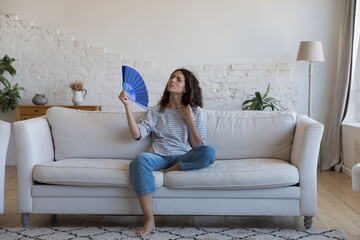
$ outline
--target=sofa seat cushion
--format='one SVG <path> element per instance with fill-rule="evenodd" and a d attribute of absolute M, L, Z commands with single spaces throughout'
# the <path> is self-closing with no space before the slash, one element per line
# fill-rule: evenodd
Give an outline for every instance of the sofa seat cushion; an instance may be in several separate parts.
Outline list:
<path fill-rule="evenodd" d="M 299 181 L 299 173 L 297 168 L 285 161 L 276 159 L 268 159 L 260 158 L 258 159 L 224 160 L 217 160 L 215 163 L 208 167 L 203 169 L 190 171 L 176 171 L 166 173 L 164 179 L 164 187 L 175 189 L 256 189 L 282 187 L 296 185 Z"/>
<path fill-rule="evenodd" d="M 35 165 L 33 175 L 34 180 L 41 183 L 61 185 L 78 186 L 109 186 L 132 187 L 129 175 L 129 166 L 130 160 L 106 159 L 90 159 L 74 158 L 59 161 L 43 163 Z M 155 177 L 155 184 L 157 188 L 163 186 L 163 173 L 156 171 L 153 173 Z"/>

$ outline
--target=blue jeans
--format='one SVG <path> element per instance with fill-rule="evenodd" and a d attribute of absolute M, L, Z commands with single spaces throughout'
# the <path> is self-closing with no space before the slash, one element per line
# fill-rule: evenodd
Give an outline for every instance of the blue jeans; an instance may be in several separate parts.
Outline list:
<path fill-rule="evenodd" d="M 204 168 L 215 162 L 215 150 L 210 146 L 205 145 L 201 145 L 196 147 L 192 149 L 184 155 L 174 156 L 161 156 L 156 154 L 148 153 L 142 153 L 137 156 L 129 165 L 130 173 L 130 178 L 134 188 L 136 194 L 141 195 L 150 193 L 155 192 L 155 181 L 154 176 L 152 172 L 157 170 L 169 168 L 179 162 L 182 169 L 184 171 L 194 170 Z"/>

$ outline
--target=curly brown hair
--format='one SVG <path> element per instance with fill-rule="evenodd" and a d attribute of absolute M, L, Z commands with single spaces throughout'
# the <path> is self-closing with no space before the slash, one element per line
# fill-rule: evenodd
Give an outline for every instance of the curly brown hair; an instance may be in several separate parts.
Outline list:
<path fill-rule="evenodd" d="M 181 71 L 185 78 L 185 87 L 186 91 L 183 95 L 182 98 L 182 102 L 185 106 L 190 105 L 190 107 L 194 108 L 196 106 L 203 107 L 202 98 L 202 92 L 199 83 L 197 79 L 192 72 L 186 69 L 180 68 L 181 69 L 177 69 L 169 76 L 172 76 L 175 72 L 180 71 Z M 169 101 L 170 96 L 170 92 L 167 89 L 167 85 L 164 90 L 163 95 L 161 99 L 158 103 L 160 107 L 159 111 L 162 112 L 166 107 Z"/>

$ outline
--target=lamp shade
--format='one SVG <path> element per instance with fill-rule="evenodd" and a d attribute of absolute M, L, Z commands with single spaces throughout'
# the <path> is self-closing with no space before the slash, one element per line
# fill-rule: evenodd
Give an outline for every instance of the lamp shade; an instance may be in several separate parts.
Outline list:
<path fill-rule="evenodd" d="M 301 41 L 300 44 L 296 61 L 325 61 L 323 51 L 322 42 L 320 41 Z"/>

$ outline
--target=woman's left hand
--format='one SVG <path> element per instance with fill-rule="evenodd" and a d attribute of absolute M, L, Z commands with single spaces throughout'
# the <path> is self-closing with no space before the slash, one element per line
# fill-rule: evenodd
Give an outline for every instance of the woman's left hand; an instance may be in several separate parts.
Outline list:
<path fill-rule="evenodd" d="M 180 110 L 185 120 L 188 124 L 194 122 L 194 117 L 192 109 L 189 104 L 188 106 L 187 104 L 187 106 L 183 108 Z"/>

